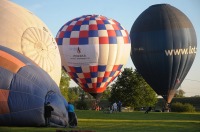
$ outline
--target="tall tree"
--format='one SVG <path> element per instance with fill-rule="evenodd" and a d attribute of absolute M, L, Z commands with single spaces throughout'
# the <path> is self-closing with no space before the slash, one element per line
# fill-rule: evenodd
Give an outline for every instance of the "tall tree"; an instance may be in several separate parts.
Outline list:
<path fill-rule="evenodd" d="M 60 85 L 59 87 L 62 94 L 66 100 L 69 100 L 68 95 L 68 91 L 70 80 L 70 78 L 64 70 L 62 68 L 62 71 Z"/>
<path fill-rule="evenodd" d="M 111 89 L 109 85 L 104 92 L 103 91 L 101 99 L 109 99 L 111 93 Z"/>
<path fill-rule="evenodd" d="M 69 100 L 68 101 L 73 103 L 74 102 L 78 100 L 81 92 L 81 88 L 77 86 L 73 87 L 70 87 L 68 90 L 68 96 Z"/>
<path fill-rule="evenodd" d="M 142 77 L 136 70 L 134 71 L 133 72 L 132 68 L 125 68 L 123 72 L 119 75 L 117 79 L 113 85 L 111 85 L 111 94 L 110 101 L 114 102 L 115 101 L 120 101 L 126 106 L 130 106 L 136 108 L 147 106 L 153 106 L 157 101 L 157 96 L 155 92 L 153 90 L 145 81 Z"/>
<path fill-rule="evenodd" d="M 184 94 L 186 93 L 181 89 L 177 90 L 177 91 L 174 97 L 179 97 L 177 98 L 185 97 Z"/>

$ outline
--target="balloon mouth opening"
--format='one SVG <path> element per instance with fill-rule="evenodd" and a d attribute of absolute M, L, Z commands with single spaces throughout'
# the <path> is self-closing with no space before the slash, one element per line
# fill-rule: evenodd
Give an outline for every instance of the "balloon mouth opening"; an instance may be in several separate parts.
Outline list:
<path fill-rule="evenodd" d="M 90 95 L 91 95 L 97 100 L 98 100 L 102 97 L 102 93 L 90 93 Z"/>

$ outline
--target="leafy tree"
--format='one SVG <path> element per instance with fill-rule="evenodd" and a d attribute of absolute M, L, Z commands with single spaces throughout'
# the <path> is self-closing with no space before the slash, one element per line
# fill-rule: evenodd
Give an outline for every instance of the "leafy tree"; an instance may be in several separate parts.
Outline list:
<path fill-rule="evenodd" d="M 69 88 L 68 97 L 69 95 L 69 101 L 74 103 L 77 109 L 85 110 L 89 109 L 89 106 L 87 102 L 89 102 L 85 99 L 90 99 L 93 97 L 88 93 L 86 92 L 78 86 L 77 87 L 73 87 Z"/>
<path fill-rule="evenodd" d="M 109 99 L 111 92 L 111 87 L 108 86 L 106 90 L 102 93 L 102 95 L 101 99 Z"/>
<path fill-rule="evenodd" d="M 178 102 L 174 102 L 176 103 L 172 103 L 171 107 L 171 111 L 176 112 L 195 112 L 195 108 L 192 104 L 186 103 L 185 104 Z"/>
<path fill-rule="evenodd" d="M 110 101 L 114 102 L 115 101 L 120 101 L 122 102 L 124 106 L 130 106 L 136 108 L 138 108 L 146 106 L 152 106 L 157 102 L 157 98 L 156 94 L 153 90 L 145 81 L 142 77 L 136 70 L 134 71 L 133 72 L 132 68 L 125 68 L 123 72 L 118 77 L 114 84 L 111 85 L 111 94 Z"/>
<path fill-rule="evenodd" d="M 177 91 L 174 97 L 176 97 L 181 98 L 186 96 L 184 96 L 185 92 L 181 89 L 177 90 Z"/>
<path fill-rule="evenodd" d="M 70 87 L 68 90 L 68 97 L 70 102 L 73 102 L 78 100 L 79 99 L 83 100 L 88 99 L 92 99 L 93 98 L 89 93 L 85 92 L 83 92 L 85 91 L 78 86 L 74 86 L 76 87 Z"/>
<path fill-rule="evenodd" d="M 193 95 L 195 96 L 190 96 L 193 97 L 200 97 L 200 95 Z"/>
<path fill-rule="evenodd" d="M 62 94 L 66 100 L 69 100 L 68 95 L 68 91 L 70 80 L 70 78 L 64 70 L 62 68 L 62 71 L 60 84 L 59 88 L 60 86 L 60 90 Z"/>
<path fill-rule="evenodd" d="M 69 100 L 68 101 L 73 103 L 74 102 L 78 100 L 79 98 L 79 89 L 81 88 L 77 87 L 70 87 L 68 90 L 68 96 Z"/>

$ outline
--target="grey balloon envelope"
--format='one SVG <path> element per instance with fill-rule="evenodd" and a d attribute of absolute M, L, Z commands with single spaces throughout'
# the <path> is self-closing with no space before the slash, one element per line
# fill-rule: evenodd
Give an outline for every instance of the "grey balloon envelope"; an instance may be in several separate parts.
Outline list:
<path fill-rule="evenodd" d="M 135 66 L 138 71 L 152 88 L 154 89 L 157 94 L 162 96 L 169 104 L 173 98 L 176 91 L 179 87 L 183 81 L 191 67 L 193 63 L 196 54 L 197 48 L 197 43 L 196 34 L 192 24 L 186 15 L 182 12 L 176 8 L 170 5 L 166 4 L 159 4 L 151 6 L 141 13 L 134 23 L 132 27 L 130 32 L 131 44 L 131 57 L 133 62 Z"/>

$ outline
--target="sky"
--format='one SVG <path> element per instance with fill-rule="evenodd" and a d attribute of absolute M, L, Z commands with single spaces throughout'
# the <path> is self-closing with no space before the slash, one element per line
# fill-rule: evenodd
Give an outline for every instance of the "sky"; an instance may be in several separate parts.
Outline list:
<path fill-rule="evenodd" d="M 129 33 L 134 22 L 140 14 L 150 6 L 156 4 L 163 4 L 163 3 L 172 5 L 180 10 L 189 18 L 193 25 L 196 32 L 197 40 L 197 45 L 198 45 L 200 40 L 200 7 L 199 9 L 200 1 L 198 0 L 140 0 L 84 0 L 10 0 L 13 2 L 27 9 L 33 13 L 41 19 L 48 27 L 54 36 L 55 37 L 60 28 L 67 22 L 74 18 L 79 17 L 83 15 L 89 15 L 93 14 L 106 16 L 106 17 L 114 19 L 120 23 Z M 197 46 L 197 51 L 196 57 L 192 66 L 185 79 L 181 85 L 179 89 L 185 90 L 185 96 L 189 97 L 196 95 L 200 95 L 200 47 Z M 130 57 L 125 67 L 136 69 Z M 77 86 L 72 80 L 69 86 Z"/>

